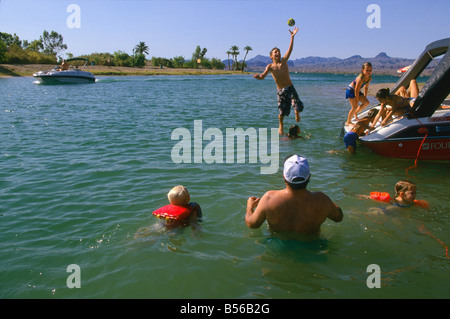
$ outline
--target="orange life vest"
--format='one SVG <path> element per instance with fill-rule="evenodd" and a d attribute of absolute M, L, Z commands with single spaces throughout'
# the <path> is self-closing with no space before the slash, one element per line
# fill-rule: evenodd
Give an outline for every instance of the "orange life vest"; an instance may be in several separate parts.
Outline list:
<path fill-rule="evenodd" d="M 390 202 L 391 199 L 389 193 L 385 192 L 372 192 L 371 191 L 370 196 L 371 199 L 386 202 Z"/>
<path fill-rule="evenodd" d="M 423 200 L 414 200 L 414 205 L 419 206 L 423 208 L 428 209 L 429 207 L 429 203 L 427 201 Z"/>
<path fill-rule="evenodd" d="M 390 202 L 391 199 L 389 193 L 385 192 L 371 192 L 370 194 L 370 198 L 374 200 L 385 202 Z M 414 205 L 417 206 L 428 209 L 429 208 L 429 204 L 427 201 L 423 200 L 414 200 Z"/>

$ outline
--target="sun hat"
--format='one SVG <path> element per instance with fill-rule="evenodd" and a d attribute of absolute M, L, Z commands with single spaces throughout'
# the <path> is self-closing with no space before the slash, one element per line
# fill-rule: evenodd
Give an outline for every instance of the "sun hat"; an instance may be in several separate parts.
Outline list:
<path fill-rule="evenodd" d="M 283 175 L 285 179 L 288 183 L 295 184 L 301 184 L 305 182 L 309 179 L 310 175 L 310 171 L 308 162 L 306 158 L 297 155 L 293 155 L 287 159 L 284 164 Z"/>

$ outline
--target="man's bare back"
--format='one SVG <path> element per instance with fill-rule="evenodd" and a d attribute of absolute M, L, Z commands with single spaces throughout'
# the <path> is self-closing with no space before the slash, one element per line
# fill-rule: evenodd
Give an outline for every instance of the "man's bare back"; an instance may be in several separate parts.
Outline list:
<path fill-rule="evenodd" d="M 321 192 L 311 192 L 306 189 L 306 185 L 309 181 L 309 176 L 305 176 L 304 186 L 301 184 L 292 184 L 288 182 L 289 178 L 285 176 L 286 188 L 281 190 L 271 190 L 266 192 L 262 198 L 250 197 L 247 202 L 247 209 L 245 219 L 247 226 L 251 228 L 259 228 L 266 219 L 272 231 L 283 233 L 287 232 L 308 235 L 316 235 L 320 233 L 320 227 L 327 218 L 337 222 L 342 221 L 343 217 L 342 210 L 328 196 Z M 307 165 L 306 159 L 298 157 L 294 159 L 294 165 L 301 166 Z M 309 174 L 309 168 L 300 167 Z M 285 161 L 285 167 L 290 164 Z M 295 185 L 300 185 L 300 189 L 293 189 L 299 187 Z M 288 171 L 284 176 L 289 175 Z"/>

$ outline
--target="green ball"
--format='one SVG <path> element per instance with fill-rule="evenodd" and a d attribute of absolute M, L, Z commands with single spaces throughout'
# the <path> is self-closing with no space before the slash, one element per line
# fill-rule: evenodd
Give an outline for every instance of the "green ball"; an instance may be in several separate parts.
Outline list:
<path fill-rule="evenodd" d="M 290 26 L 294 26 L 295 24 L 295 20 L 291 18 L 291 19 L 288 20 L 288 25 Z"/>

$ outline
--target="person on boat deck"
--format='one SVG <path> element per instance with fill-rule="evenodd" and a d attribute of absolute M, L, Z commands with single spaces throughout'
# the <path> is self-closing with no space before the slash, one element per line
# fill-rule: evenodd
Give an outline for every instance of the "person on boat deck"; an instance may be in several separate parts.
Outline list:
<path fill-rule="evenodd" d="M 287 156 L 287 158 L 284 163 L 283 176 L 286 188 L 279 190 L 269 190 L 260 198 L 252 196 L 248 198 L 245 219 L 246 225 L 250 228 L 258 228 L 267 220 L 270 230 L 277 233 L 282 236 L 292 237 L 296 237 L 300 235 L 317 236 L 320 232 L 321 225 L 328 218 L 336 222 L 341 222 L 343 219 L 343 213 L 340 207 L 336 204 L 325 194 L 321 192 L 311 192 L 306 189 L 311 177 L 309 166 L 307 159 L 297 155 Z"/>
<path fill-rule="evenodd" d="M 63 60 L 62 64 L 61 65 L 59 70 L 61 71 L 68 70 L 69 68 L 69 64 L 65 61 L 67 60 Z"/>
<path fill-rule="evenodd" d="M 351 110 L 349 111 L 347 120 L 345 124 L 350 126 L 354 115 L 357 121 L 358 119 L 357 114 L 367 106 L 371 103 L 367 100 L 368 89 L 369 85 L 372 79 L 372 66 L 370 62 L 365 62 L 362 66 L 361 74 L 358 75 L 349 85 L 346 91 L 346 98 L 349 102 L 351 106 Z M 360 91 L 364 87 L 364 94 Z"/>
<path fill-rule="evenodd" d="M 298 27 L 291 31 L 290 29 L 291 38 L 289 47 L 283 58 L 281 55 L 279 48 L 275 47 L 270 52 L 270 56 L 272 63 L 268 64 L 264 72 L 253 76 L 255 79 L 262 80 L 267 76 L 270 71 L 277 87 L 277 95 L 279 115 L 278 117 L 279 121 L 279 135 L 284 135 L 284 117 L 289 115 L 291 107 L 293 107 L 295 112 L 295 119 L 297 123 L 300 122 L 300 112 L 302 112 L 304 107 L 303 103 L 300 99 L 296 90 L 289 76 L 288 60 L 293 50 L 294 38 L 298 31 Z"/>
<path fill-rule="evenodd" d="M 355 153 L 356 149 L 356 142 L 359 137 L 365 134 L 367 129 L 372 130 L 374 128 L 370 125 L 379 112 L 379 110 L 375 109 L 371 109 L 368 114 L 368 115 L 361 119 L 355 124 L 351 130 L 346 133 L 343 139 L 346 150 L 351 153 Z"/>
<path fill-rule="evenodd" d="M 377 93 L 376 97 L 381 104 L 380 108 L 380 112 L 386 112 L 384 119 L 381 124 L 382 127 L 388 123 L 391 119 L 393 115 L 397 116 L 401 116 L 411 111 L 419 92 L 418 86 L 416 80 L 411 80 L 410 86 L 410 90 L 409 94 L 404 87 L 399 89 L 401 94 L 409 95 L 409 97 L 405 97 L 401 95 L 391 94 L 389 88 L 380 89 Z M 386 111 L 386 105 L 392 106 L 390 110 Z M 377 118 L 374 124 L 379 119 Z"/>

